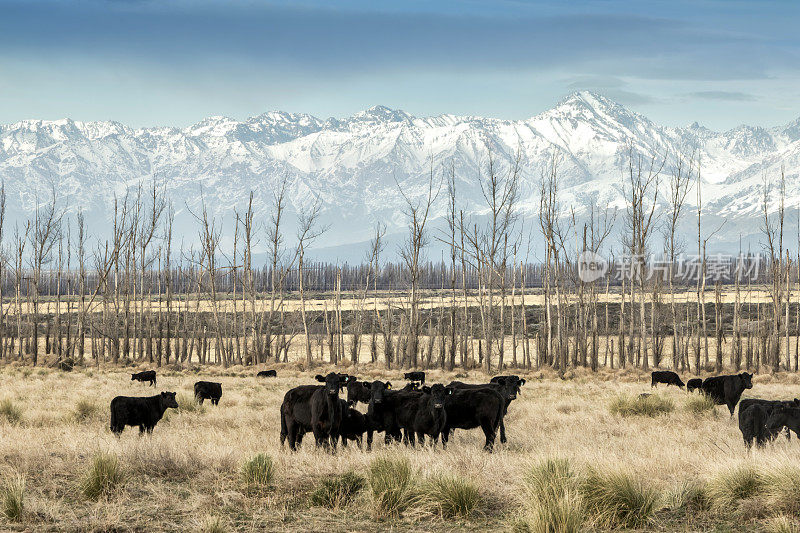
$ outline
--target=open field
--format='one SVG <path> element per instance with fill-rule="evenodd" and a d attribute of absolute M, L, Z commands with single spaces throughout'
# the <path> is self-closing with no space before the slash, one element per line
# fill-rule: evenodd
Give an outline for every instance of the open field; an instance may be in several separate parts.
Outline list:
<path fill-rule="evenodd" d="M 244 303 L 240 294 L 236 299 L 229 293 L 219 294 L 216 303 L 209 296 L 193 294 L 175 294 L 171 307 L 172 311 L 185 309 L 194 312 L 210 312 L 214 310 L 225 313 L 240 312 L 246 307 L 249 313 L 254 309 L 258 313 L 268 312 L 270 308 L 269 294 L 260 294 L 254 299 L 255 306 L 249 299 Z M 361 305 L 368 311 L 377 309 L 383 311 L 391 307 L 397 308 L 410 305 L 408 291 L 380 291 L 376 294 L 371 292 L 367 294 L 362 304 L 362 295 L 352 291 L 343 291 L 340 296 L 340 306 L 342 311 L 358 310 Z M 42 313 L 48 314 L 76 312 L 81 308 L 80 299 L 74 296 L 64 296 L 58 304 L 52 297 L 43 299 L 40 304 Z M 445 290 L 423 290 L 419 303 L 420 309 L 435 309 L 451 306 L 451 291 Z M 308 312 L 323 312 L 326 308 L 332 311 L 336 304 L 337 295 L 332 292 L 314 292 L 306 295 L 305 305 Z M 743 286 L 740 293 L 741 304 L 771 303 L 772 299 L 768 287 L 761 285 L 750 288 Z M 161 295 L 146 299 L 130 300 L 133 308 L 152 312 L 167 311 L 166 299 Z M 298 312 L 302 306 L 298 294 L 290 292 L 275 301 L 276 309 L 282 308 L 287 312 Z M 4 313 L 12 317 L 21 310 L 23 314 L 30 313 L 33 307 L 24 300 L 18 304 L 11 298 L 5 298 L 2 307 Z M 608 303 L 619 304 L 622 297 L 619 287 L 611 287 L 607 294 L 603 284 L 596 296 L 596 302 L 603 304 Z M 675 304 L 695 303 L 699 300 L 695 287 L 675 289 Z M 544 306 L 545 298 L 542 288 L 526 288 L 524 299 L 526 306 Z M 720 304 L 731 304 L 736 302 L 736 291 L 729 285 L 720 291 Z M 522 305 L 523 297 L 518 291 L 513 297 L 509 293 L 506 297 L 506 305 Z M 89 306 L 87 297 L 86 311 L 97 312 L 102 310 L 102 301 L 96 298 Z M 473 289 L 467 300 L 468 307 L 479 306 L 480 299 Z M 712 285 L 704 291 L 706 302 L 712 303 L 716 295 Z M 573 294 L 566 294 L 563 299 L 567 303 L 575 303 L 579 298 Z M 459 291 L 457 300 L 459 307 L 464 305 L 463 292 Z M 662 302 L 670 303 L 670 296 L 661 294 Z M 649 303 L 652 298 L 651 294 L 645 294 L 644 298 Z"/>
<path fill-rule="evenodd" d="M 151 395 L 155 390 L 133 381 L 120 370 L 86 369 L 69 373 L 7 364 L 0 373 L 0 470 L 3 480 L 3 511 L 7 508 L 9 486 L 24 480 L 23 510 L 17 519 L 0 518 L 3 529 L 41 531 L 281 531 L 488 530 L 503 529 L 536 530 L 536 501 L 527 482 L 532 468 L 549 458 L 565 458 L 578 476 L 595 469 L 595 479 L 613 479 L 617 473 L 632 479 L 634 490 L 653 498 L 652 507 L 632 529 L 671 531 L 727 530 L 732 531 L 774 530 L 779 526 L 800 528 L 800 442 L 780 439 L 773 445 L 747 455 L 736 424 L 721 406 L 712 411 L 697 405 L 697 398 L 673 387 L 655 391 L 669 411 L 652 417 L 613 414 L 610 407 L 622 397 L 629 400 L 650 389 L 648 375 L 634 370 L 592 374 L 579 367 L 560 380 L 552 370 L 529 373 L 521 396 L 511 405 L 506 421 L 509 443 L 490 454 L 483 451 L 481 431 L 457 431 L 447 450 L 384 445 L 380 437 L 371 453 L 352 446 L 332 454 L 314 449 L 311 437 L 295 455 L 279 448 L 279 406 L 286 389 L 313 382 L 313 374 L 327 371 L 323 366 L 305 374 L 292 365 L 278 365 L 278 379 L 257 381 L 253 368 L 204 369 L 197 373 L 160 369 L 157 391 L 177 390 L 182 409 L 169 411 L 150 437 L 141 437 L 129 427 L 118 440 L 109 431 L 108 403 L 116 395 Z M 370 468 L 378 457 L 408 462 L 411 470 L 408 506 L 395 517 L 382 511 L 371 489 Z M 350 471 L 368 478 L 350 502 L 327 507 L 314 494 L 323 479 Z M 800 396 L 800 375 L 758 375 L 744 397 L 789 398 Z M 99 455 L 118 459 L 120 479 L 100 494 L 89 497 L 84 490 L 87 473 Z M 475 487 L 466 510 L 453 511 L 431 486 L 443 475 Z M 274 461 L 274 477 L 263 488 L 247 484 L 241 475 L 244 462 L 264 453 Z M 196 407 L 191 400 L 193 382 L 201 378 L 222 381 L 224 393 L 220 405 Z M 725 475 L 742 476 L 741 467 L 754 467 L 756 483 L 751 491 L 732 496 Z M 587 503 L 580 529 L 620 528 L 620 522 L 601 521 L 599 512 Z M 344 370 L 365 379 L 384 378 L 398 383 L 401 373 L 366 366 Z M 488 380 L 480 370 L 463 374 L 432 371 L 427 381 L 445 383 L 456 377 L 475 383 Z M 575 497 L 593 501 L 586 488 Z"/>

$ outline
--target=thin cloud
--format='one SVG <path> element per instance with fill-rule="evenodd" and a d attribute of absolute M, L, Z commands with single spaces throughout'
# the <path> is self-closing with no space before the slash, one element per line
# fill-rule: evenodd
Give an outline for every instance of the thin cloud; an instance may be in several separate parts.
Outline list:
<path fill-rule="evenodd" d="M 700 99 L 711 100 L 745 102 L 750 102 L 755 101 L 758 99 L 755 95 L 747 93 L 735 91 L 698 91 L 696 92 L 688 93 L 687 96 Z"/>

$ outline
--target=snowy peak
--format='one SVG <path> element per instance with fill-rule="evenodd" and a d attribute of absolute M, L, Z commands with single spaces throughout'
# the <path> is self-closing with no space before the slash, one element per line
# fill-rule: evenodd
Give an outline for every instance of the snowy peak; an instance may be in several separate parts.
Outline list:
<path fill-rule="evenodd" d="M 560 154 L 559 182 L 562 205 L 586 213 L 590 205 L 624 207 L 624 175 L 629 149 L 646 157 L 695 152 L 702 163 L 704 210 L 711 216 L 738 216 L 758 210 L 763 175 L 778 175 L 783 165 L 787 176 L 787 202 L 800 203 L 800 118 L 781 129 L 741 126 L 720 134 L 696 123 L 684 128 L 665 128 L 599 94 L 583 91 L 569 95 L 552 108 L 526 120 L 505 120 L 472 116 L 442 115 L 418 118 L 401 110 L 379 105 L 346 117 L 323 120 L 308 114 L 271 111 L 241 121 L 216 115 L 184 128 L 157 127 L 133 129 L 114 121 L 31 120 L 0 126 L 0 171 L 10 198 L 20 199 L 8 205 L 10 219 L 27 217 L 55 182 L 66 206 L 87 212 L 87 220 L 104 225 L 114 199 L 156 176 L 164 180 L 177 211 L 176 228 L 183 213 L 189 233 L 194 232 L 189 211 L 195 212 L 202 200 L 224 221 L 234 209 L 242 210 L 251 190 L 260 216 L 266 217 L 277 186 L 286 180 L 288 211 L 300 211 L 321 201 L 324 222 L 332 226 L 325 239 L 330 245 L 368 241 L 376 222 L 387 223 L 389 231 L 402 231 L 405 225 L 402 213 L 406 195 L 413 198 L 424 194 L 433 163 L 434 173 L 450 167 L 456 172 L 460 207 L 466 214 L 482 212 L 484 201 L 477 177 L 483 173 L 491 151 L 496 170 L 510 169 L 520 155 L 523 197 L 519 201 L 523 212 L 533 217 L 539 205 L 536 196 L 542 171 L 554 153 Z M 447 205 L 435 205 L 434 216 L 443 216 Z M 738 234 L 746 224 L 727 224 Z"/>

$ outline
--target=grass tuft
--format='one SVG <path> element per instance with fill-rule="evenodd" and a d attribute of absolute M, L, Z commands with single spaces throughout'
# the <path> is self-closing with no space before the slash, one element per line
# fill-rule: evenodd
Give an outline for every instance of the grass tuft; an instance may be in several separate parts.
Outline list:
<path fill-rule="evenodd" d="M 711 415 L 715 417 L 716 411 L 714 402 L 710 397 L 703 394 L 698 395 L 693 395 L 686 401 L 685 406 L 686 411 L 697 416 Z"/>
<path fill-rule="evenodd" d="M 767 503 L 766 507 L 773 511 L 777 511 L 796 516 L 800 516 L 800 467 L 785 466 L 770 472 L 764 476 L 764 490 Z"/>
<path fill-rule="evenodd" d="M 311 500 L 314 505 L 335 509 L 346 507 L 357 497 L 366 484 L 366 478 L 363 476 L 352 471 L 349 471 L 343 474 L 332 476 L 323 479 L 315 490 L 311 495 Z"/>
<path fill-rule="evenodd" d="M 117 457 L 109 454 L 98 454 L 93 458 L 91 466 L 84 478 L 81 485 L 81 492 L 89 499 L 95 500 L 110 494 L 118 488 L 124 480 L 124 474 Z"/>
<path fill-rule="evenodd" d="M 640 416 L 655 417 L 672 412 L 674 409 L 674 404 L 672 400 L 655 395 L 645 396 L 628 396 L 620 395 L 611 402 L 609 409 L 612 414 L 617 414 L 624 417 L 635 416 Z"/>
<path fill-rule="evenodd" d="M 271 457 L 266 454 L 259 454 L 243 464 L 241 474 L 243 480 L 248 490 L 260 491 L 261 490 L 268 490 L 272 486 L 275 475 L 275 466 Z"/>
<path fill-rule="evenodd" d="M 201 414 L 205 413 L 205 406 L 198 403 L 193 395 L 185 394 L 181 393 L 176 396 L 176 400 L 178 404 L 178 411 L 185 413 L 196 413 Z"/>
<path fill-rule="evenodd" d="M 99 405 L 87 398 L 82 398 L 77 401 L 73 415 L 76 422 L 82 423 L 99 415 L 100 411 Z"/>
<path fill-rule="evenodd" d="M 723 472 L 711 480 L 708 485 L 708 493 L 714 508 L 724 512 L 735 510 L 744 501 L 760 495 L 765 487 L 765 480 L 763 475 L 752 466 L 748 465 L 742 465 L 733 469 Z"/>
<path fill-rule="evenodd" d="M 225 524 L 221 517 L 217 516 L 207 516 L 201 523 L 199 529 L 198 527 L 200 533 L 225 533 L 228 529 Z"/>
<path fill-rule="evenodd" d="M 537 533 L 576 533 L 583 530 L 583 526 L 586 519 L 586 509 L 584 499 L 580 492 L 580 478 L 573 470 L 567 459 L 550 458 L 533 466 L 524 479 L 527 496 L 525 514 L 518 522 L 516 529 Z"/>
<path fill-rule="evenodd" d="M 397 518 L 404 510 L 417 501 L 418 496 L 414 489 L 412 471 L 408 458 L 395 459 L 384 457 L 380 457 L 373 460 L 370 465 L 368 478 L 372 493 L 375 515 L 380 518 Z"/>
<path fill-rule="evenodd" d="M 779 515 L 768 521 L 765 525 L 764 531 L 768 533 L 800 533 L 800 523 L 798 520 L 785 515 Z"/>
<path fill-rule="evenodd" d="M 682 510 L 688 513 L 694 514 L 699 511 L 705 511 L 711 508 L 711 503 L 706 484 L 695 481 L 683 481 L 668 495 L 668 505 L 671 509 L 678 510 Z"/>
<path fill-rule="evenodd" d="M 588 504 L 589 513 L 600 528 L 618 528 L 639 529 L 647 525 L 657 508 L 660 496 L 656 490 L 630 474 L 619 471 L 606 473 L 592 470 L 582 484 L 582 492 Z"/>
<path fill-rule="evenodd" d="M 6 479 L 0 489 L 0 493 L 2 500 L 2 512 L 4 517 L 11 522 L 21 522 L 23 518 L 24 506 L 25 478 L 18 474 L 13 474 Z"/>
<path fill-rule="evenodd" d="M 442 475 L 430 478 L 427 482 L 424 489 L 424 496 L 434 507 L 442 518 L 460 518 L 467 519 L 473 516 L 482 503 L 483 499 L 479 487 L 467 479 L 459 476 L 448 476 Z"/>
<path fill-rule="evenodd" d="M 6 398 L 0 402 L 0 418 L 11 424 L 17 424 L 21 422 L 22 418 L 22 408 L 16 404 L 13 400 Z"/>

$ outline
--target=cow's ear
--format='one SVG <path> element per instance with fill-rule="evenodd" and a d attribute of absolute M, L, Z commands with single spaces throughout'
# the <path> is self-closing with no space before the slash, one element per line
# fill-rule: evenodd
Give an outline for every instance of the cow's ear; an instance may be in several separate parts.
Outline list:
<path fill-rule="evenodd" d="M 431 390 L 430 387 L 426 386 L 423 386 L 421 390 L 425 393 L 428 394 L 430 394 Z"/>
<path fill-rule="evenodd" d="M 325 377 L 319 374 L 315 376 L 315 379 L 320 382 L 325 382 Z"/>
<path fill-rule="evenodd" d="M 448 395 L 452 395 L 454 391 L 455 390 L 451 388 L 447 388 L 447 393 Z"/>
<path fill-rule="evenodd" d="M 392 385 L 391 382 L 387 381 L 385 384 L 386 389 L 390 390 L 392 389 Z"/>
<path fill-rule="evenodd" d="M 526 381 L 527 380 L 523 378 L 519 380 L 519 382 L 520 386 L 525 385 Z"/>

